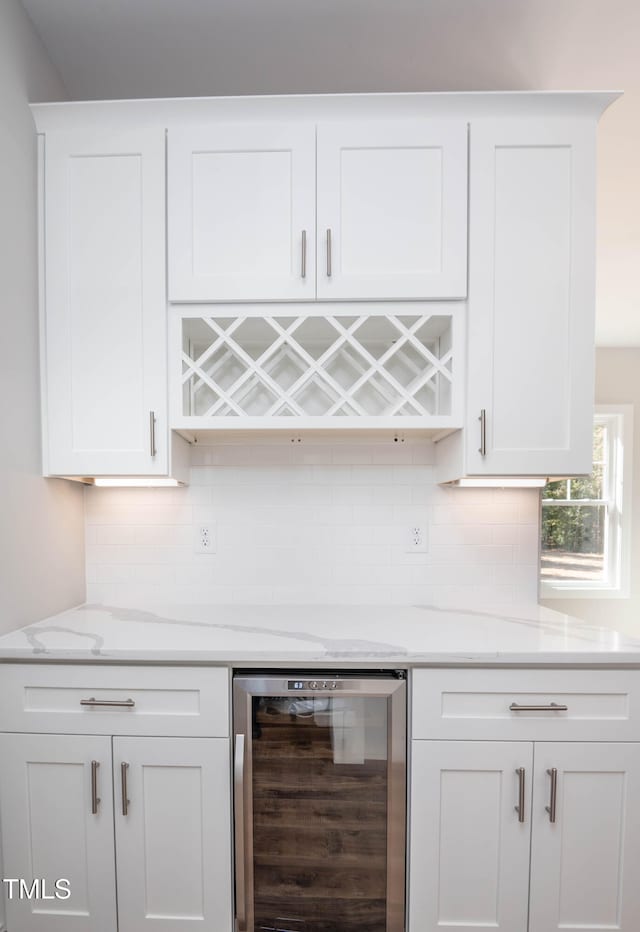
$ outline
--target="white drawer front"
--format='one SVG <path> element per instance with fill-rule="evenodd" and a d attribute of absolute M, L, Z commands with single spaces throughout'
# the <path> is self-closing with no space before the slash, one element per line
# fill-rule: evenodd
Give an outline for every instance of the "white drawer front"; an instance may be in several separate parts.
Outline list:
<path fill-rule="evenodd" d="M 436 670 L 420 669 L 413 672 L 413 702 L 412 737 L 428 739 L 439 738 L 493 740 L 507 739 L 524 740 L 640 740 L 640 671 L 576 670 Z"/>
<path fill-rule="evenodd" d="M 229 674 L 225 668 L 123 666 L 119 667 L 22 664 L 0 664 L 0 731 L 167 736 L 199 736 L 224 737 L 229 734 Z"/>

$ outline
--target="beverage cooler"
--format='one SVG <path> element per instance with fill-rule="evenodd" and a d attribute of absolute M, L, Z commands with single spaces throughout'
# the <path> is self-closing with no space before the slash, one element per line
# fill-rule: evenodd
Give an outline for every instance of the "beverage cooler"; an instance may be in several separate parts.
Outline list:
<path fill-rule="evenodd" d="M 251 671 L 233 676 L 236 932 L 401 932 L 404 928 L 406 807 L 406 683 L 404 671 L 345 673 Z"/>

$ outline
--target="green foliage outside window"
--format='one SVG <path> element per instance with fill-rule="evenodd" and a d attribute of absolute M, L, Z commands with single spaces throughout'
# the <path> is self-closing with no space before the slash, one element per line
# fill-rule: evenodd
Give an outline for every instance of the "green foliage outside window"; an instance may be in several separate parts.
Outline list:
<path fill-rule="evenodd" d="M 607 513 L 607 505 L 604 501 L 607 464 L 606 459 L 607 440 L 605 424 L 597 424 L 594 429 L 593 472 L 589 477 L 557 480 L 546 484 L 543 494 L 541 541 L 543 554 L 550 551 L 560 551 L 570 554 L 604 554 Z"/>
<path fill-rule="evenodd" d="M 574 505 L 570 506 L 545 506 L 542 512 L 542 551 L 557 550 L 575 553 L 604 553 L 606 509 L 604 505 Z"/>

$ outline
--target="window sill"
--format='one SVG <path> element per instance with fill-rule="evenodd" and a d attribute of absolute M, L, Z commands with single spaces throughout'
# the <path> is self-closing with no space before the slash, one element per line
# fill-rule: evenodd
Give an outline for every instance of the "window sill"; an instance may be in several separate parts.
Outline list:
<path fill-rule="evenodd" d="M 540 599 L 626 599 L 630 597 L 629 587 L 616 587 L 605 585 L 592 585 L 588 586 L 561 584 L 556 585 L 546 581 L 540 581 L 539 595 Z"/>

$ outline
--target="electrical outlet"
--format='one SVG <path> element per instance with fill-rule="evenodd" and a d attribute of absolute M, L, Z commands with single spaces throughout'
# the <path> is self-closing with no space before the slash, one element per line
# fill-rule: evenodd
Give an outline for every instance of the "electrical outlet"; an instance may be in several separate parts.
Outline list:
<path fill-rule="evenodd" d="M 213 554 L 216 550 L 216 541 L 215 526 L 208 524 L 199 524 L 194 527 L 194 552 L 201 554 Z"/>
<path fill-rule="evenodd" d="M 427 530 L 426 525 L 415 525 L 408 528 L 405 549 L 407 553 L 427 553 Z"/>

